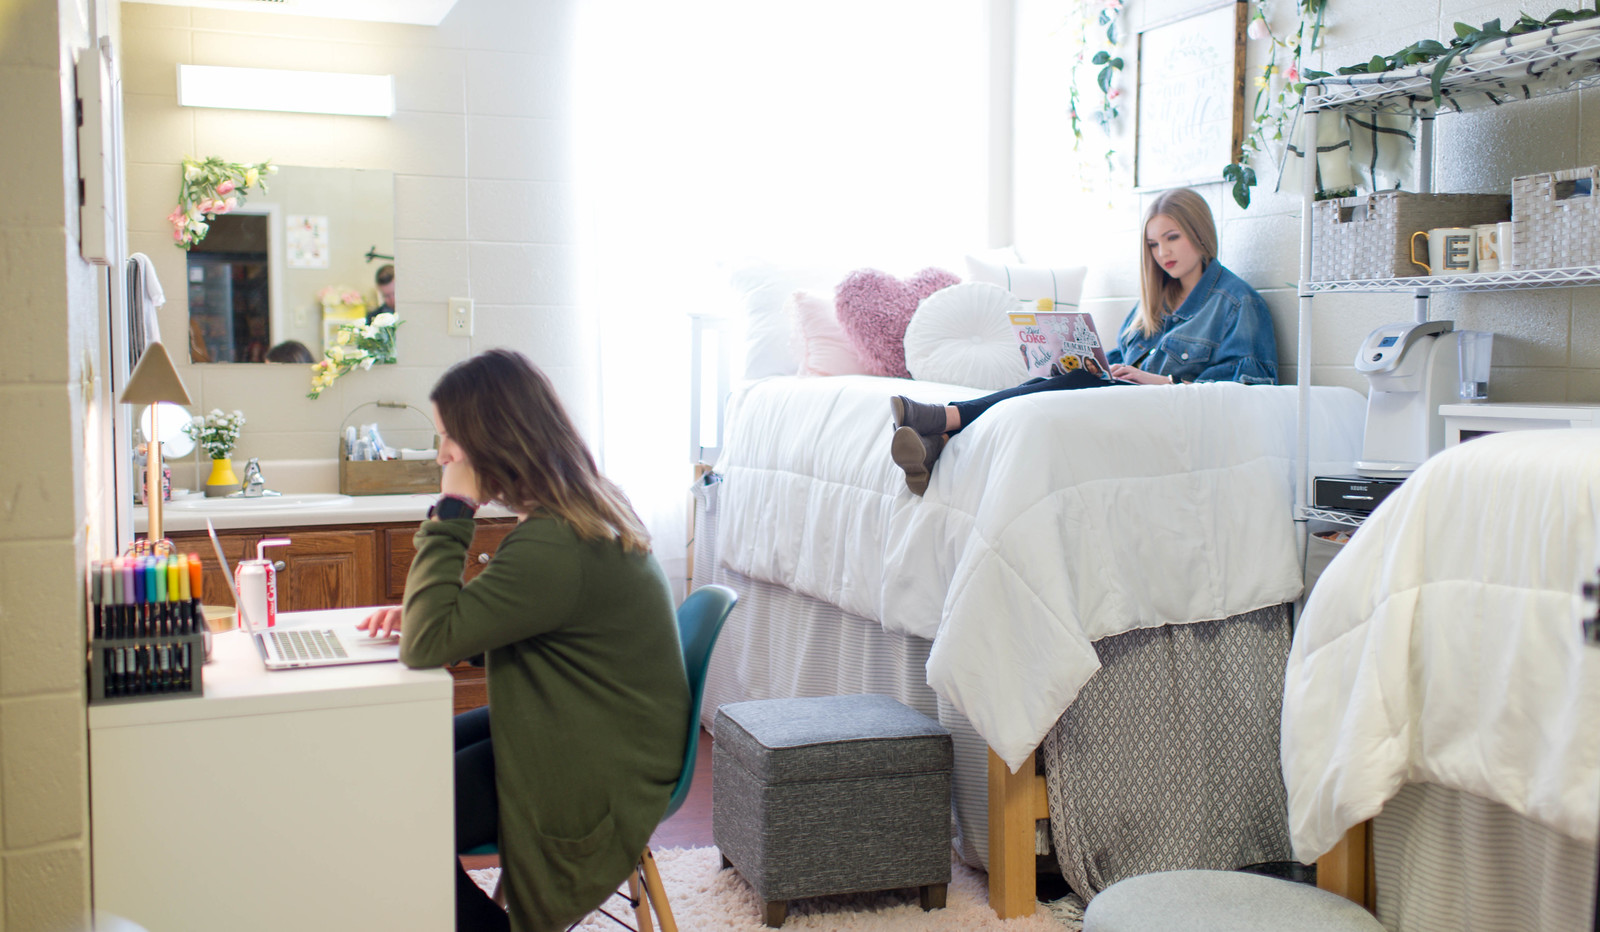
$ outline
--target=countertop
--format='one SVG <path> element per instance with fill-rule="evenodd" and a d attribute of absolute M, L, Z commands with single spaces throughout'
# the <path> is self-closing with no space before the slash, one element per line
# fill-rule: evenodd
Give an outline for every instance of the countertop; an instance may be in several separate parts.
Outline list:
<path fill-rule="evenodd" d="M 204 696 L 97 704 L 89 707 L 88 719 L 90 730 L 320 709 L 431 700 L 449 706 L 453 680 L 444 668 L 412 670 L 397 662 L 347 665 L 267 672 L 257 650 L 245 633 L 235 630 L 214 635 L 213 659 L 203 666 Z M 286 613 L 277 616 L 281 627 L 352 624 L 371 612 L 371 607 Z"/>
<path fill-rule="evenodd" d="M 204 531 L 209 517 L 217 530 L 318 525 L 340 526 L 378 523 L 421 521 L 436 498 L 436 494 L 415 493 L 411 494 L 353 496 L 345 503 L 296 507 L 271 504 L 271 500 L 212 499 L 205 507 L 190 509 L 173 508 L 170 503 L 161 511 L 164 531 Z M 490 504 L 478 509 L 477 517 L 513 517 L 512 512 L 498 505 Z M 142 533 L 147 530 L 148 510 L 140 505 L 134 509 L 135 532 Z"/>

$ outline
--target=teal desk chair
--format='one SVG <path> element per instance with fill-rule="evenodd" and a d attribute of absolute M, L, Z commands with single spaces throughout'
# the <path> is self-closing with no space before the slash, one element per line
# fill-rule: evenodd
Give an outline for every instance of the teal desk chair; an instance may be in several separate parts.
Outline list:
<path fill-rule="evenodd" d="M 685 754 L 676 785 L 661 821 L 666 820 L 677 812 L 689 794 L 694 773 L 700 728 L 700 714 L 709 662 L 721 630 L 739 597 L 730 587 L 709 584 L 693 591 L 677 609 L 676 617 L 691 699 Z M 647 846 L 628 880 L 632 902 L 640 929 L 649 929 L 648 911 L 653 908 L 662 932 L 678 932 L 652 852 Z M 486 844 L 464 853 L 474 855 L 498 854 L 497 845 Z M 497 883 L 495 899 L 503 904 L 502 890 Z"/>
<path fill-rule="evenodd" d="M 677 609 L 677 621 L 691 698 L 685 755 L 678 779 L 662 819 L 666 820 L 677 812 L 689 794 L 695 767 L 700 728 L 700 715 L 709 663 L 717 638 L 739 597 L 732 589 L 719 585 L 707 585 L 693 591 Z M 647 845 L 634 872 L 629 881 L 640 930 L 649 928 L 646 908 L 653 908 L 662 932 L 678 932 L 651 849 Z M 641 879 L 645 890 L 641 897 L 639 889 Z"/>

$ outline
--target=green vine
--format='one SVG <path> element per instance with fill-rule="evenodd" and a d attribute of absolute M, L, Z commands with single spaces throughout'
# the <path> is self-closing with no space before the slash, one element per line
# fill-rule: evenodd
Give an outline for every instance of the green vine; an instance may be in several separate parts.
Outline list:
<path fill-rule="evenodd" d="M 1255 160 L 1282 148 L 1287 143 L 1286 134 L 1301 106 L 1306 81 L 1317 74 L 1302 67 L 1306 57 L 1320 48 L 1327 0 L 1297 0 L 1299 20 L 1295 29 L 1281 37 L 1272 31 L 1268 17 L 1267 0 L 1254 0 L 1254 9 L 1246 32 L 1251 40 L 1269 40 L 1267 59 L 1255 81 L 1256 91 L 1239 161 L 1226 166 L 1222 172 L 1224 181 L 1232 184 L 1231 194 L 1241 208 L 1249 208 L 1252 188 L 1257 184 L 1257 174 L 1253 166 Z"/>
<path fill-rule="evenodd" d="M 1083 122 L 1087 119 L 1108 134 L 1111 125 L 1120 115 L 1118 104 L 1122 91 L 1117 85 L 1117 76 L 1125 67 L 1124 59 L 1115 54 L 1120 38 L 1120 18 L 1124 0 L 1080 0 L 1077 4 L 1079 32 L 1069 85 L 1069 117 L 1075 150 L 1080 150 L 1084 141 Z M 1086 65 L 1098 66 L 1095 82 L 1100 94 L 1092 109 L 1086 110 L 1079 87 L 1079 70 Z M 1113 172 L 1115 151 L 1108 147 L 1104 154 L 1108 174 Z"/>
<path fill-rule="evenodd" d="M 1509 27 L 1503 27 L 1499 17 L 1475 28 L 1459 21 L 1453 26 L 1456 36 L 1448 45 L 1432 39 L 1416 42 L 1390 55 L 1374 55 L 1368 62 L 1338 68 L 1336 73 L 1341 75 L 1376 74 L 1437 60 L 1431 79 L 1431 89 L 1435 106 L 1441 106 L 1441 82 L 1450 65 L 1460 57 L 1491 42 L 1600 16 L 1600 0 L 1597 0 L 1597 9 L 1557 10 L 1542 20 L 1524 13 Z M 1326 77 L 1327 73 L 1309 73 L 1311 78 Z"/>
<path fill-rule="evenodd" d="M 1454 25 L 1455 37 L 1448 44 L 1432 39 L 1419 40 L 1389 55 L 1375 55 L 1367 62 L 1341 67 L 1333 73 L 1302 68 L 1304 58 L 1319 47 L 1327 0 L 1297 0 L 1301 19 L 1294 33 L 1281 38 L 1272 33 L 1266 17 L 1266 0 L 1254 0 L 1256 7 L 1249 26 L 1250 39 L 1271 39 L 1268 59 L 1256 81 L 1257 91 L 1240 161 L 1224 167 L 1223 180 L 1232 184 L 1232 196 L 1241 207 L 1249 208 L 1251 188 L 1258 182 L 1252 159 L 1287 142 L 1284 133 L 1301 107 L 1306 84 L 1336 73 L 1340 75 L 1376 74 L 1436 61 L 1430 82 L 1435 107 L 1442 105 L 1441 82 L 1449 67 L 1463 55 L 1476 50 L 1491 42 L 1600 16 L 1600 0 L 1595 9 L 1557 10 L 1542 20 L 1524 13 L 1508 28 L 1498 18 L 1476 27 L 1459 22 Z M 1279 55 L 1286 61 L 1280 68 Z"/>

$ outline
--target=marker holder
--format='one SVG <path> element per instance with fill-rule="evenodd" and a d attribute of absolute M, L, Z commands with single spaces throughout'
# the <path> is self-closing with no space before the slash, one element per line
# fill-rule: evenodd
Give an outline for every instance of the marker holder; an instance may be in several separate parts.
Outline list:
<path fill-rule="evenodd" d="M 90 642 L 89 700 L 92 705 L 156 699 L 198 697 L 203 695 L 204 634 L 95 639 Z"/>

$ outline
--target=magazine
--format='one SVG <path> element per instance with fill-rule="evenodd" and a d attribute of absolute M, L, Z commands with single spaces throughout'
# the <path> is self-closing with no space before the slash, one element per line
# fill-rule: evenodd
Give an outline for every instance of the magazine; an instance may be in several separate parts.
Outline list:
<path fill-rule="evenodd" d="M 1009 314 L 1009 319 L 1017 335 L 1029 378 L 1061 375 L 1077 369 L 1084 369 L 1101 378 L 1110 380 L 1110 368 L 1091 315 L 1087 313 L 1047 310 L 1028 310 Z"/>

